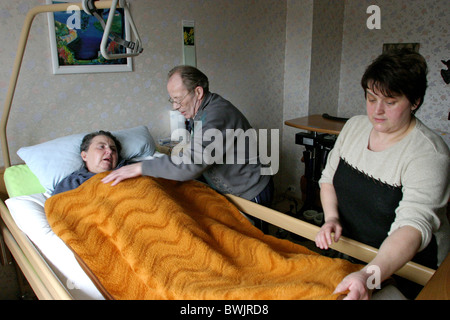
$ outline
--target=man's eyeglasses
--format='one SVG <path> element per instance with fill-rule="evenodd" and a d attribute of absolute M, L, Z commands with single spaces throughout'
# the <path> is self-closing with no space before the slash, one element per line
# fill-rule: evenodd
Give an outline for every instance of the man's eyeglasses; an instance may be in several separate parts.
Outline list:
<path fill-rule="evenodd" d="M 173 105 L 174 104 L 176 104 L 180 106 L 182 105 L 182 103 L 184 100 L 192 91 L 189 91 L 179 102 L 174 100 L 175 99 L 170 98 L 168 99 L 169 103 Z"/>

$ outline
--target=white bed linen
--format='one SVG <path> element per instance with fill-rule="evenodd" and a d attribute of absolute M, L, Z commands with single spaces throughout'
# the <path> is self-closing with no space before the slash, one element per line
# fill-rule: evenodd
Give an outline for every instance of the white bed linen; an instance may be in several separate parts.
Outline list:
<path fill-rule="evenodd" d="M 67 289 L 74 299 L 87 300 L 103 300 L 104 298 L 77 262 L 72 252 L 66 245 L 52 230 L 46 218 L 44 207 L 45 202 L 49 195 L 47 194 L 35 194 L 28 196 L 23 196 L 7 199 L 5 202 L 14 220 L 21 231 L 25 233 L 38 249 L 61 282 Z"/>

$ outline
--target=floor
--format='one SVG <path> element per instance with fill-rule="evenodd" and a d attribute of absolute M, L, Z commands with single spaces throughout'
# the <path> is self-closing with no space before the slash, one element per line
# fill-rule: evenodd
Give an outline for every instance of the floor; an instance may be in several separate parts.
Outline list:
<path fill-rule="evenodd" d="M 317 248 L 314 242 L 291 233 L 273 226 L 269 226 L 269 234 L 270 234 L 279 238 L 287 239 L 293 242 L 301 245 L 306 247 L 311 250 L 327 256 L 333 256 L 334 252 L 331 250 L 325 251 Z M 272 207 L 274 209 L 280 212 L 284 213 L 298 217 L 297 211 L 298 213 L 301 209 L 302 203 L 299 199 L 287 196 L 283 196 L 279 199 L 276 199 Z"/>
<path fill-rule="evenodd" d="M 15 262 L 10 263 L 5 265 L 0 265 L 0 300 L 32 300 L 36 298 L 31 288 L 27 282 L 21 271 L 16 269 Z"/>
<path fill-rule="evenodd" d="M 20 292 L 17 278 L 15 268 L 13 264 L 8 264 L 4 266 L 0 265 L 0 300 L 17 300 L 20 296 Z"/>

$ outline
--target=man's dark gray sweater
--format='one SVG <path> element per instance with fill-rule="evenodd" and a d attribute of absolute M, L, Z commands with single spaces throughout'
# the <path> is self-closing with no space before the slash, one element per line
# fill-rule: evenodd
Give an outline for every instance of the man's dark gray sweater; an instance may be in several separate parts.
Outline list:
<path fill-rule="evenodd" d="M 249 146 L 247 142 L 245 161 L 236 161 L 232 164 L 225 159 L 230 159 L 230 153 L 234 153 L 232 159 L 242 158 L 242 150 L 238 150 L 239 143 L 226 144 L 227 130 L 241 130 L 245 132 L 252 128 L 245 116 L 234 106 L 228 101 L 215 93 L 207 93 L 193 121 L 194 126 L 188 149 L 192 150 L 189 163 L 174 163 L 173 159 L 169 156 L 144 161 L 142 168 L 143 175 L 163 178 L 180 181 L 196 179 L 203 176 L 209 185 L 220 193 L 229 193 L 250 200 L 254 198 L 266 187 L 270 180 L 270 176 L 261 175 L 261 165 L 258 156 L 254 159 L 248 150 Z M 205 163 L 205 150 L 214 140 L 205 136 L 205 131 L 210 130 L 214 133 L 220 132 L 223 146 L 223 161 L 210 164 Z M 200 161 L 194 159 L 200 152 L 202 157 Z M 214 141 L 216 146 L 218 142 Z"/>

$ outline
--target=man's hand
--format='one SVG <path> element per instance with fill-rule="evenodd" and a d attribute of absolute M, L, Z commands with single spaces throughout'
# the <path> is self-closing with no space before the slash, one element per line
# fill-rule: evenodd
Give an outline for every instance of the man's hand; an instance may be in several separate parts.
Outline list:
<path fill-rule="evenodd" d="M 111 186 L 115 186 L 116 185 L 120 182 L 127 179 L 137 177 L 142 175 L 142 164 L 140 161 L 139 163 L 135 163 L 130 165 L 125 166 L 110 173 L 109 175 L 102 179 L 103 184 L 104 183 L 108 183 L 112 182 Z"/>

